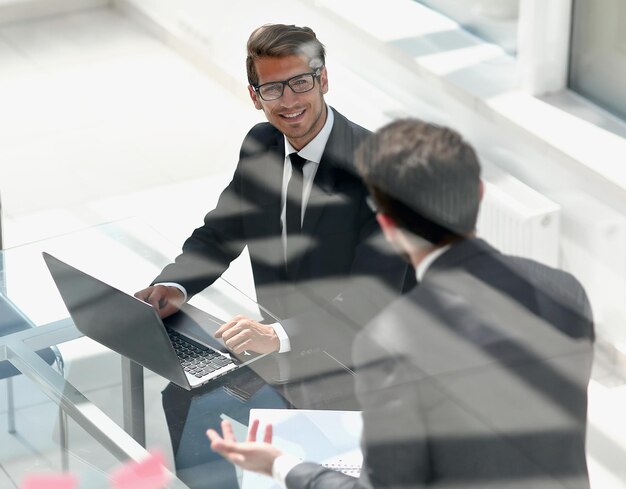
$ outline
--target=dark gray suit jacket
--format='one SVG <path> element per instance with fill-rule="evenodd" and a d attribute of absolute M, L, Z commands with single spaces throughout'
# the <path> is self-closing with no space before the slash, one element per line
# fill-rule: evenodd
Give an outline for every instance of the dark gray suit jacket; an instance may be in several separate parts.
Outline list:
<path fill-rule="evenodd" d="M 585 452 L 587 389 L 592 359 L 593 329 L 590 310 L 584 290 L 571 275 L 524 259 L 504 256 L 481 240 L 466 240 L 454 245 L 431 265 L 419 286 L 393 304 L 359 334 L 354 349 L 357 372 L 357 394 L 363 409 L 364 432 L 362 441 L 365 459 L 362 477 L 357 480 L 312 464 L 301 464 L 288 473 L 287 488 L 416 488 L 421 487 L 506 488 L 589 488 Z"/>
<path fill-rule="evenodd" d="M 407 266 L 387 246 L 379 230 L 373 214 L 365 202 L 366 189 L 354 172 L 353 151 L 369 133 L 334 110 L 334 124 L 315 177 L 304 220 L 302 233 L 304 243 L 298 256 L 295 274 L 288 277 L 285 270 L 280 221 L 282 179 L 284 160 L 284 141 L 282 133 L 268 123 L 259 124 L 250 131 L 243 142 L 237 167 L 233 179 L 221 195 L 215 209 L 206 215 L 203 226 L 195 230 L 184 244 L 182 253 L 152 283 L 171 281 L 183 285 L 191 297 L 213 283 L 247 245 L 250 255 L 258 302 L 280 319 L 290 338 L 293 351 L 351 342 L 356 328 L 360 327 L 404 288 L 412 285 L 412 278 Z"/>

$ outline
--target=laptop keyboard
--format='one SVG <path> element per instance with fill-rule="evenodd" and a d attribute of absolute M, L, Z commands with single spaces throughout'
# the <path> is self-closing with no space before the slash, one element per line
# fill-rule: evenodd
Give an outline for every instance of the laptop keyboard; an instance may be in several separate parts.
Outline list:
<path fill-rule="evenodd" d="M 175 351 L 180 360 L 184 371 L 198 378 L 201 378 L 210 373 L 233 363 L 230 359 L 210 348 L 196 343 L 192 343 L 179 333 L 168 328 L 167 331 Z"/>

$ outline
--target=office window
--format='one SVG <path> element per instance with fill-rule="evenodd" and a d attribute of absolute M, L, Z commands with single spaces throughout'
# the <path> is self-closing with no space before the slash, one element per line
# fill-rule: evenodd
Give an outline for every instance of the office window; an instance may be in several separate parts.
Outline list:
<path fill-rule="evenodd" d="M 574 0 L 571 53 L 569 79 L 569 87 L 620 117 L 626 120 L 626 48 L 626 0 Z"/>
<path fill-rule="evenodd" d="M 500 45 L 510 54 L 515 55 L 517 51 L 517 24 L 519 8 L 519 0 L 416 0 L 420 3 L 449 17 L 460 24 L 464 29 L 485 40 Z"/>

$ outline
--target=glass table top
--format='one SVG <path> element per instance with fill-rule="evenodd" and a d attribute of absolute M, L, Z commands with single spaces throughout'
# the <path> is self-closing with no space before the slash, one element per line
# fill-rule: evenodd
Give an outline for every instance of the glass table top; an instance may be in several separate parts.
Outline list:
<path fill-rule="evenodd" d="M 177 474 L 168 487 L 198 487 L 237 488 L 242 474 L 211 452 L 205 434 L 206 428 L 217 427 L 222 419 L 231 419 L 239 436 L 246 435 L 249 409 L 254 408 L 316 408 L 359 409 L 351 395 L 351 375 L 343 368 L 333 366 L 327 374 L 314 380 L 315 389 L 302 389 L 303 381 L 270 386 L 266 381 L 277 367 L 272 356 L 257 362 L 255 370 L 246 367 L 190 392 L 135 364 L 81 334 L 74 326 L 41 256 L 44 251 L 109 284 L 131 294 L 147 286 L 162 268 L 176 256 L 178 248 L 149 226 L 135 219 L 126 219 L 9 249 L 0 252 L 0 288 L 34 328 L 0 338 L 0 361 L 6 358 L 24 374 L 12 377 L 16 433 L 1 432 L 8 439 L 0 453 L 0 484 L 5 474 L 13 488 L 27 473 L 68 469 L 79 477 L 82 487 L 108 487 L 110 471 L 127 460 L 140 460 L 148 455 L 146 448 L 163 454 L 168 468 Z M 254 318 L 262 317 L 255 302 L 251 274 L 240 274 L 219 281 L 191 300 L 193 305 L 223 319 L 242 313 Z M 58 349 L 63 365 L 49 365 L 33 352 L 51 346 Z M 63 428 L 60 413 L 68 414 L 67 429 Z M 62 449 L 62 436 L 67 431 L 67 450 Z M 1 412 L 8 416 L 8 408 L 4 402 Z M 326 393 L 317 397 L 310 392 Z M 309 362 L 320 363 L 313 356 Z M 136 437 L 135 441 L 123 428 Z"/>

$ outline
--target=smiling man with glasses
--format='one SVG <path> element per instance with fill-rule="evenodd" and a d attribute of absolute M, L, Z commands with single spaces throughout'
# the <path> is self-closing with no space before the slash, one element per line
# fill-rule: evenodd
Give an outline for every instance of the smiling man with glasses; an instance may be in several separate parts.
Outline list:
<path fill-rule="evenodd" d="M 285 353 L 350 344 L 355 330 L 411 282 L 405 285 L 406 267 L 384 243 L 373 214 L 366 204 L 367 191 L 354 170 L 353 153 L 368 132 L 326 105 L 324 97 L 328 90 L 328 76 L 325 64 L 325 49 L 310 28 L 278 24 L 268 24 L 257 28 L 248 39 L 246 64 L 249 94 L 256 109 L 263 111 L 268 121 L 252 128 L 243 142 L 234 178 L 220 197 L 216 209 L 208 213 L 202 226 L 195 230 L 184 244 L 182 254 L 157 277 L 153 285 L 135 294 L 159 309 L 161 316 L 171 315 L 185 301 L 214 282 L 247 245 L 249 250 L 257 295 L 265 320 L 258 321 L 236 315 L 216 332 L 233 351 L 277 352 Z"/>

